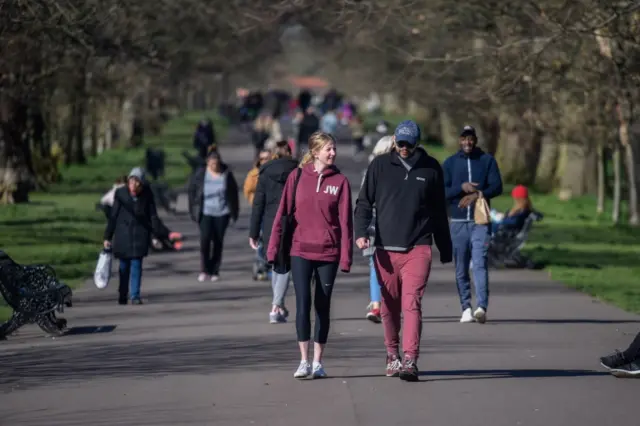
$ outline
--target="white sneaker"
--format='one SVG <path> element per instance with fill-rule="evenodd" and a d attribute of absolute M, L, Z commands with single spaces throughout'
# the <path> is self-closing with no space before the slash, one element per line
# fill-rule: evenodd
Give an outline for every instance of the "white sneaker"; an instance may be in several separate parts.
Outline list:
<path fill-rule="evenodd" d="M 299 366 L 295 373 L 294 374 L 294 378 L 305 378 L 312 374 L 312 372 L 311 365 L 307 362 L 309 361 L 301 361 Z"/>
<path fill-rule="evenodd" d="M 212 275 L 211 278 L 211 282 L 217 282 L 219 280 L 219 276 L 217 275 Z"/>
<path fill-rule="evenodd" d="M 475 310 L 475 311 L 473 316 L 478 323 L 483 324 L 485 323 L 487 318 L 486 316 L 486 312 L 483 308 L 479 307 Z"/>
<path fill-rule="evenodd" d="M 461 323 L 471 323 L 475 321 L 471 308 L 468 308 L 464 310 L 460 320 Z"/>
<path fill-rule="evenodd" d="M 203 273 L 200 273 L 198 276 L 198 280 L 199 282 L 203 282 L 208 279 L 208 278 L 207 274 Z"/>
<path fill-rule="evenodd" d="M 315 362 L 313 362 L 312 375 L 313 378 L 325 378 L 328 376 L 327 375 L 321 363 Z"/>

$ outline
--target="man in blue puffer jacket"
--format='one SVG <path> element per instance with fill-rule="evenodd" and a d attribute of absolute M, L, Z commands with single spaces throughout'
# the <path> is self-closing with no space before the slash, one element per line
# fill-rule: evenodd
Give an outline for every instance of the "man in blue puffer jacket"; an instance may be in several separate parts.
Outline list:
<path fill-rule="evenodd" d="M 460 322 L 485 322 L 489 299 L 487 253 L 491 236 L 490 225 L 477 225 L 474 221 L 475 202 L 481 194 L 487 201 L 500 195 L 503 189 L 501 175 L 495 158 L 477 147 L 477 137 L 474 127 L 465 126 L 460 136 L 460 151 L 448 158 L 443 164 L 445 189 L 451 220 L 450 227 L 454 253 L 457 286 L 463 313 Z M 476 292 L 477 309 L 472 313 L 469 269 L 471 264 Z"/>

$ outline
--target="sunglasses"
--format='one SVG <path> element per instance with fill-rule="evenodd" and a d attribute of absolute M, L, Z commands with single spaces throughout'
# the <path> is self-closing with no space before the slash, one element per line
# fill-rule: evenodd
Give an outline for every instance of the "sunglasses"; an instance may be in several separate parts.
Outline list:
<path fill-rule="evenodd" d="M 402 141 L 396 141 L 395 143 L 398 148 L 405 148 L 410 149 L 414 148 L 414 145 L 409 143 L 410 142 Z"/>

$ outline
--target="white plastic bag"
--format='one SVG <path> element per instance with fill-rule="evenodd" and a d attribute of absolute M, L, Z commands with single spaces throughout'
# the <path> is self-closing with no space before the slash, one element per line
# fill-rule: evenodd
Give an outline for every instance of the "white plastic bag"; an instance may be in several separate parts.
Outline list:
<path fill-rule="evenodd" d="M 106 288 L 109 282 L 111 276 L 112 260 L 112 255 L 110 250 L 103 249 L 100 253 L 94 274 L 94 282 L 97 288 L 102 289 Z"/>

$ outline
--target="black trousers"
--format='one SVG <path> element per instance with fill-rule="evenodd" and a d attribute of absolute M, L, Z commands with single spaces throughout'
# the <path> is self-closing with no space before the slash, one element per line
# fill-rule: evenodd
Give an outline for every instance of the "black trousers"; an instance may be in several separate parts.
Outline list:
<path fill-rule="evenodd" d="M 202 215 L 200 222 L 200 237 L 201 259 L 201 272 L 211 275 L 218 275 L 222 258 L 223 245 L 225 233 L 229 223 L 230 217 L 229 215 L 220 216 L 219 217 Z"/>
<path fill-rule="evenodd" d="M 339 266 L 337 262 L 324 262 L 308 260 L 300 257 L 292 256 L 291 261 L 291 270 L 296 296 L 296 324 L 297 338 L 299 342 L 305 342 L 310 340 L 311 324 L 310 316 L 311 304 L 312 280 L 315 285 L 314 306 L 316 314 L 315 323 L 314 341 L 321 344 L 325 344 L 328 338 L 330 323 L 330 307 L 332 290 Z"/>

